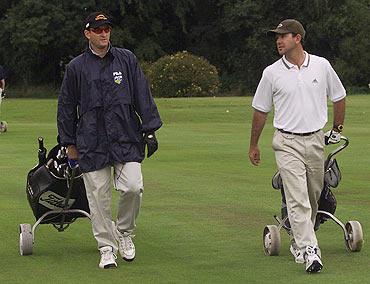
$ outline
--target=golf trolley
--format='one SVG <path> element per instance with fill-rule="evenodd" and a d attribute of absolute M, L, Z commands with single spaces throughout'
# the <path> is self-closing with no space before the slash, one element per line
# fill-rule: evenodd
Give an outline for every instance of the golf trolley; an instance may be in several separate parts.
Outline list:
<path fill-rule="evenodd" d="M 348 146 L 349 142 L 348 138 L 341 136 L 341 142 L 345 142 L 329 154 L 325 162 L 324 167 L 325 172 L 324 177 L 324 186 L 320 197 L 315 226 L 315 232 L 321 224 L 330 219 L 334 221 L 343 230 L 346 249 L 350 252 L 357 252 L 361 250 L 363 242 L 363 234 L 361 224 L 357 221 L 348 221 L 345 225 L 337 218 L 334 215 L 336 208 L 336 200 L 331 190 L 332 187 L 337 187 L 341 179 L 341 174 L 337 162 L 333 157 Z M 290 235 L 292 234 L 288 217 L 282 180 L 278 171 L 272 178 L 272 184 L 273 188 L 281 191 L 282 198 L 281 219 L 276 214 L 274 217 L 279 225 L 266 225 L 263 231 L 263 246 L 265 255 L 272 256 L 279 255 L 281 244 L 280 231 L 282 228 Z"/>
<path fill-rule="evenodd" d="M 6 132 L 8 127 L 8 125 L 6 121 L 0 121 L 0 134 Z M 0 87 L 0 118 L 1 116 L 1 108 L 2 100 L 3 100 L 5 96 L 5 92 Z"/>
<path fill-rule="evenodd" d="M 36 223 L 32 226 L 29 224 L 20 224 L 19 229 L 19 246 L 21 255 L 31 255 L 33 251 L 33 245 L 35 242 L 35 232 L 38 225 L 43 224 L 51 224 L 60 232 L 66 230 L 78 217 L 86 217 L 90 219 L 90 212 L 86 196 L 85 187 L 83 181 L 82 174 L 78 168 L 71 168 L 68 164 L 66 152 L 66 147 L 56 145 L 49 153 L 46 157 L 47 150 L 44 146 L 42 136 L 37 139 L 39 144 L 38 155 L 39 163 L 33 168 L 29 172 L 27 176 L 26 192 L 28 201 L 36 219 Z"/>

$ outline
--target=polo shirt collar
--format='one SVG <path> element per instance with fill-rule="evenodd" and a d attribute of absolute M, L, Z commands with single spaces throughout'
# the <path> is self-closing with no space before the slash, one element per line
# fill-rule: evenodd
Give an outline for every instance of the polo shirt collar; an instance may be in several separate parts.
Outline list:
<path fill-rule="evenodd" d="M 295 65 L 290 62 L 286 59 L 285 55 L 283 55 L 282 60 L 283 63 L 287 69 L 290 69 L 297 65 Z M 304 50 L 305 58 L 305 59 L 302 65 L 304 67 L 308 67 L 310 62 L 310 55 L 305 51 Z"/>
<path fill-rule="evenodd" d="M 309 66 L 310 60 L 310 55 L 305 51 L 304 50 L 305 55 L 305 59 L 302 65 L 302 66 L 307 67 Z"/>

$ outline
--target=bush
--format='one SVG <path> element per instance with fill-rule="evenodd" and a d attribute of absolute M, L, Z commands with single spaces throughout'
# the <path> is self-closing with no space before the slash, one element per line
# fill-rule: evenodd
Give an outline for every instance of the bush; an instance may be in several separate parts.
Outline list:
<path fill-rule="evenodd" d="M 186 51 L 182 51 L 172 55 L 167 55 L 162 57 L 152 64 L 150 69 L 146 74 L 149 79 L 153 95 L 157 97 L 184 97 L 207 96 L 213 96 L 218 93 L 219 85 L 219 76 L 216 67 L 210 64 L 206 59 L 192 55 Z"/>
<path fill-rule="evenodd" d="M 147 61 L 141 61 L 140 64 L 140 66 L 143 72 L 148 79 L 151 77 L 151 69 L 152 63 Z"/>

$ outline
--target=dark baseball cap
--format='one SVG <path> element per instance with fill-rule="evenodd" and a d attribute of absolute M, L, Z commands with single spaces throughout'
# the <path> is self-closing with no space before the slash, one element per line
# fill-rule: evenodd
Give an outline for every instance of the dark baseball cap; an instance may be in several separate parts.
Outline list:
<path fill-rule="evenodd" d="M 94 12 L 87 16 L 87 17 L 85 20 L 85 24 L 84 28 L 87 29 L 92 28 L 96 28 L 103 25 L 108 25 L 112 27 L 113 26 L 109 18 L 105 13 L 101 12 Z"/>
<path fill-rule="evenodd" d="M 287 19 L 279 23 L 279 24 L 276 28 L 268 31 L 268 34 L 284 34 L 291 33 L 300 34 L 304 39 L 305 35 L 305 31 L 301 23 L 298 21 L 294 19 Z"/>

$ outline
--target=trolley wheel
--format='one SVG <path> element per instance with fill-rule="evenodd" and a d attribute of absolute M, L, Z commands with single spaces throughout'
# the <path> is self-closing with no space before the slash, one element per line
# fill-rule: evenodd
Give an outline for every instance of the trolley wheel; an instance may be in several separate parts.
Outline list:
<path fill-rule="evenodd" d="M 345 226 L 346 229 L 349 236 L 349 240 L 345 240 L 345 243 L 348 250 L 352 252 L 357 252 L 361 250 L 362 249 L 363 241 L 363 233 L 361 224 L 357 221 L 348 221 Z"/>
<path fill-rule="evenodd" d="M 8 125 L 6 121 L 0 121 L 0 132 L 3 133 L 7 131 L 8 127 Z"/>
<path fill-rule="evenodd" d="M 30 224 L 20 224 L 19 229 L 20 227 L 19 245 L 20 251 L 20 255 L 30 255 L 32 254 L 33 246 L 33 241 L 32 228 Z"/>
<path fill-rule="evenodd" d="M 264 251 L 265 255 L 270 256 L 280 255 L 279 254 L 281 245 L 281 241 L 280 234 L 278 227 L 275 225 L 268 225 L 264 227 L 263 236 L 263 241 Z"/>

